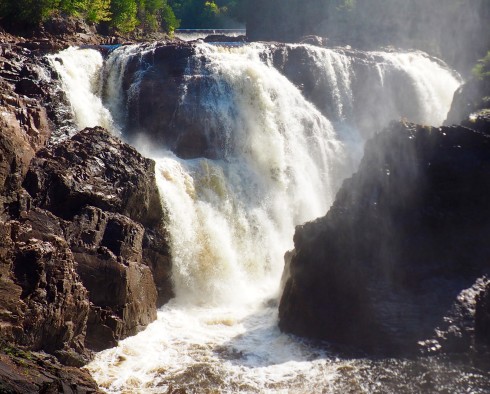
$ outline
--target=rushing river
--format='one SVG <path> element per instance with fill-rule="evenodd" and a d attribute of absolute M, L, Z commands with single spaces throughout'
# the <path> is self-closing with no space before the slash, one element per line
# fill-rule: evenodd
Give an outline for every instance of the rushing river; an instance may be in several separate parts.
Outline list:
<path fill-rule="evenodd" d="M 208 81 L 196 107 L 190 105 L 196 98 L 184 87 L 180 105 L 193 108 L 203 120 L 203 127 L 223 129 L 225 142 L 217 159 L 200 157 L 186 160 L 144 138 L 135 143 L 142 153 L 156 160 L 156 176 L 163 204 L 166 208 L 176 297 L 159 311 L 157 320 L 138 335 L 120 342 L 118 347 L 101 352 L 87 367 L 103 390 L 113 393 L 261 393 L 486 392 L 489 376 L 464 361 L 427 358 L 414 360 L 349 358 L 340 356 L 326 344 L 314 343 L 281 333 L 277 327 L 277 307 L 285 252 L 291 249 L 295 226 L 323 215 L 327 212 L 343 179 L 355 170 L 365 137 L 352 120 L 359 106 L 359 93 L 352 88 L 355 77 L 351 58 L 340 50 L 303 46 L 316 65 L 311 72 L 326 81 L 328 108 L 319 108 L 306 99 L 300 90 L 274 67 L 264 44 L 228 47 L 197 44 L 196 58 L 206 58 L 206 63 L 189 61 L 188 76 L 205 75 Z M 443 122 L 460 81 L 449 69 L 422 53 L 394 53 L 374 52 L 366 55 L 373 65 L 368 88 L 378 103 L 375 127 L 381 127 L 390 120 L 404 118 L 437 126 Z M 117 48 L 105 61 L 97 51 L 71 48 L 50 58 L 62 78 L 76 128 L 101 125 L 125 137 L 127 100 L 137 100 L 139 89 L 137 78 L 124 94 L 122 81 L 127 59 L 142 51 L 151 51 L 152 47 L 134 46 Z M 404 80 L 405 95 L 401 101 L 395 81 Z"/>

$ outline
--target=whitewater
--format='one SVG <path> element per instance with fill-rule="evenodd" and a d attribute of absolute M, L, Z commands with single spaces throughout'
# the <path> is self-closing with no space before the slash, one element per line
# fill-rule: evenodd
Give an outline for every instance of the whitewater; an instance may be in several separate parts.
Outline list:
<path fill-rule="evenodd" d="M 141 153 L 156 160 L 155 173 L 165 211 L 173 268 L 172 273 L 176 297 L 159 310 L 157 320 L 136 336 L 121 341 L 117 347 L 99 353 L 87 367 L 102 389 L 110 393 L 236 393 L 372 392 L 378 390 L 404 392 L 417 391 L 423 384 L 420 371 L 431 371 L 433 385 L 440 391 L 466 383 L 478 393 L 478 382 L 471 370 L 440 359 L 406 360 L 374 360 L 341 357 L 327 344 L 319 344 L 281 333 L 277 327 L 277 313 L 285 253 L 292 249 L 295 226 L 324 215 L 328 210 L 342 181 L 354 171 L 359 161 L 366 135 L 352 119 L 359 109 L 358 93 L 352 88 L 356 77 L 351 58 L 341 50 L 303 46 L 316 65 L 313 72 L 329 86 L 325 108 L 318 108 L 303 96 L 302 91 L 276 69 L 266 45 L 254 44 L 232 47 L 199 43 L 194 58 L 206 58 L 206 63 L 189 61 L 187 77 L 203 74 L 212 81 L 202 95 L 197 111 L 202 114 L 203 128 L 223 130 L 225 141 L 216 160 L 202 157 L 184 160 L 163 146 L 157 146 L 143 133 L 132 141 Z M 461 82 L 458 76 L 441 63 L 420 52 L 395 53 L 373 52 L 365 56 L 373 65 L 369 88 L 382 107 L 376 110 L 382 115 L 369 117 L 378 131 L 391 120 L 405 119 L 435 126 L 442 124 L 449 109 L 454 92 Z M 127 130 L 126 100 L 138 100 L 139 80 L 134 80 L 125 96 L 121 83 L 128 58 L 142 51 L 152 51 L 152 46 L 131 45 L 115 49 L 106 60 L 96 50 L 71 48 L 49 58 L 62 80 L 74 122 L 73 130 L 100 124 L 123 138 Z M 405 100 L 397 100 L 394 76 L 405 81 Z M 183 107 L 193 98 L 184 87 L 180 102 Z"/>

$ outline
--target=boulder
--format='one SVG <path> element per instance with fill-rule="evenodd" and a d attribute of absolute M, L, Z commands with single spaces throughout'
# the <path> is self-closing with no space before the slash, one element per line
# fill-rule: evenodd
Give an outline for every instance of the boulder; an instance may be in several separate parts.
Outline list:
<path fill-rule="evenodd" d="M 73 253 L 78 264 L 77 269 L 85 286 L 90 291 L 91 310 L 87 330 L 87 344 L 90 349 L 101 350 L 110 345 L 114 346 L 118 340 L 134 334 L 156 319 L 156 306 L 157 292 L 151 269 L 142 263 L 143 257 L 142 249 L 144 233 L 143 226 L 120 214 L 108 213 L 93 207 L 86 207 L 82 214 L 76 217 L 67 230 L 67 238 L 71 243 Z M 101 336 L 99 325 L 107 333 Z M 106 341 L 109 334 L 108 342 L 103 343 L 102 338 Z M 109 326 L 113 329 L 108 331 Z"/>
<path fill-rule="evenodd" d="M 80 213 L 85 206 L 90 205 L 109 212 L 118 212 L 146 226 L 156 226 L 163 219 L 163 211 L 154 176 L 154 162 L 141 156 L 135 149 L 114 137 L 102 128 L 84 129 L 71 139 L 49 149 L 40 150 L 31 163 L 23 185 L 33 198 L 34 204 L 50 211 L 59 217 L 70 220 Z"/>
<path fill-rule="evenodd" d="M 32 199 L 32 204 L 52 213 L 63 223 L 63 234 L 70 247 L 77 265 L 76 270 L 89 293 L 90 313 L 88 317 L 86 345 L 96 351 L 115 345 L 118 340 L 136 333 L 156 318 L 156 308 L 169 300 L 173 295 L 170 277 L 171 268 L 169 254 L 163 222 L 164 214 L 154 176 L 154 162 L 144 158 L 131 147 L 100 128 L 84 129 L 70 139 L 40 151 L 32 161 L 23 184 Z"/>
<path fill-rule="evenodd" d="M 409 354 L 424 346 L 423 340 L 434 338 L 436 328 L 443 327 L 450 315 L 459 312 L 454 302 L 461 296 L 466 308 L 459 307 L 460 314 L 469 313 L 471 330 L 459 327 L 471 336 L 463 335 L 459 345 L 436 338 L 437 348 L 443 350 L 448 342 L 447 351 L 470 349 L 474 340 L 476 291 L 466 291 L 489 271 L 488 259 L 490 252 L 487 240 L 490 235 L 490 209 L 486 197 L 490 191 L 490 137 L 481 131 L 475 131 L 461 126 L 436 128 L 398 122 L 366 143 L 364 157 L 357 173 L 345 181 L 327 215 L 297 228 L 294 238 L 295 247 L 288 268 L 290 275 L 286 282 L 279 309 L 280 327 L 285 331 L 356 347 L 371 353 Z M 466 316 L 460 320 L 468 325 Z"/>
<path fill-rule="evenodd" d="M 170 149 L 182 158 L 206 157 L 215 158 L 217 154 L 214 148 L 214 140 L 220 137 L 215 130 L 206 129 L 206 119 L 202 118 L 203 114 L 195 111 L 200 99 L 201 85 L 206 83 L 206 78 L 200 75 L 200 64 L 194 64 L 189 68 L 195 54 L 195 48 L 191 43 L 181 42 L 169 44 L 162 42 L 147 48 L 143 45 L 140 53 L 131 55 L 126 65 L 123 82 L 123 92 L 133 91 L 138 93 L 126 97 L 126 104 L 128 115 L 125 136 L 130 140 L 137 137 L 141 131 L 157 146 L 164 146 Z M 186 89 L 185 82 L 192 93 L 184 103 L 183 96 Z M 193 75 L 186 77 L 186 72 L 190 69 Z"/>
<path fill-rule="evenodd" d="M 470 127 L 476 122 L 479 116 L 483 116 L 490 117 L 490 78 L 480 79 L 473 77 L 464 84 L 455 92 L 452 104 L 445 123 L 447 125 L 458 124 L 462 122 Z"/>

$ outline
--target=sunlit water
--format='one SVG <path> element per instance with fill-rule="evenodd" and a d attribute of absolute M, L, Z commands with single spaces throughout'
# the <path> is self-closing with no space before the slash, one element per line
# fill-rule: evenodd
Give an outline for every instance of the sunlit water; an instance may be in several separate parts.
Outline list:
<path fill-rule="evenodd" d="M 295 226 L 325 214 L 342 180 L 353 170 L 362 136 L 348 123 L 356 104 L 356 92 L 351 88 L 355 75 L 350 66 L 350 58 L 341 52 L 309 47 L 309 53 L 332 88 L 328 93 L 335 118 L 330 121 L 302 96 L 301 92 L 272 66 L 265 46 L 259 44 L 228 48 L 200 44 L 197 52 L 208 60 L 202 69 L 188 71 L 205 74 L 214 81 L 202 97 L 202 118 L 223 128 L 229 135 L 220 160 L 199 159 L 183 160 L 162 148 L 141 143 L 140 150 L 156 159 L 156 179 L 167 211 L 176 298 L 159 311 L 157 320 L 138 335 L 120 342 L 118 347 L 99 353 L 88 368 L 101 387 L 108 392 L 144 393 L 195 392 L 353 393 L 390 392 L 450 392 L 460 388 L 467 392 L 484 392 L 489 380 L 481 370 L 440 359 L 401 360 L 340 359 L 331 349 L 280 332 L 277 327 L 277 308 L 284 253 L 291 248 Z M 383 110 L 389 120 L 412 114 L 418 121 L 434 125 L 442 123 L 459 82 L 452 73 L 423 54 L 373 53 L 373 89 L 386 104 Z M 137 45 L 117 49 L 106 61 L 95 51 L 70 49 L 57 55 L 63 62 L 52 60 L 62 76 L 78 127 L 101 123 L 116 133 L 126 120 L 120 82 L 127 58 L 141 49 Z M 401 74 L 409 83 L 410 107 L 388 103 L 393 94 L 393 73 Z M 139 93 L 137 79 L 129 89 L 133 100 Z M 79 79 L 80 68 L 87 72 L 87 78 Z M 184 92 L 182 106 L 187 99 Z"/>
<path fill-rule="evenodd" d="M 207 36 L 214 35 L 225 35 L 229 37 L 236 37 L 241 36 L 246 34 L 246 29 L 183 29 L 181 30 L 175 30 L 175 37 L 182 40 L 187 41 L 193 41 L 206 38 Z"/>

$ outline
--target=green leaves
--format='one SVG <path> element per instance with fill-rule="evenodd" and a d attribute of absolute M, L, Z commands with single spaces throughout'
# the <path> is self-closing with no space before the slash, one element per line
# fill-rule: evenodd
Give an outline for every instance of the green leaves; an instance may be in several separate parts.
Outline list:
<path fill-rule="evenodd" d="M 490 80 L 490 51 L 489 51 L 484 58 L 480 59 L 477 63 L 475 67 L 473 68 L 472 73 L 477 79 L 482 80 L 486 80 L 486 79 Z"/>
<path fill-rule="evenodd" d="M 80 17 L 91 23 L 104 23 L 115 32 L 128 33 L 138 30 L 145 33 L 157 31 L 173 32 L 182 23 L 189 28 L 213 28 L 236 27 L 240 24 L 236 20 L 244 21 L 246 0 L 0 0 L 0 19 L 16 27 L 20 23 L 24 25 L 35 25 L 49 18 L 55 14 L 61 14 Z"/>
<path fill-rule="evenodd" d="M 14 26 L 21 25 L 35 25 L 49 18 L 53 15 L 59 13 L 69 16 L 81 17 L 90 23 L 97 23 L 106 22 L 115 31 L 126 33 L 133 32 L 136 28 L 144 32 L 160 31 L 172 32 L 179 26 L 179 22 L 167 0 L 0 0 L 0 19 Z"/>
<path fill-rule="evenodd" d="M 240 27 L 245 17 L 245 6 L 248 0 L 169 0 L 169 4 L 175 12 L 175 14 L 181 21 L 182 28 L 193 28 L 197 29 L 208 28 L 233 28 Z"/>
<path fill-rule="evenodd" d="M 111 26 L 117 30 L 124 33 L 128 33 L 133 31 L 138 24 L 137 13 L 138 8 L 135 0 L 111 0 L 111 8 L 112 18 L 110 22 Z"/>

